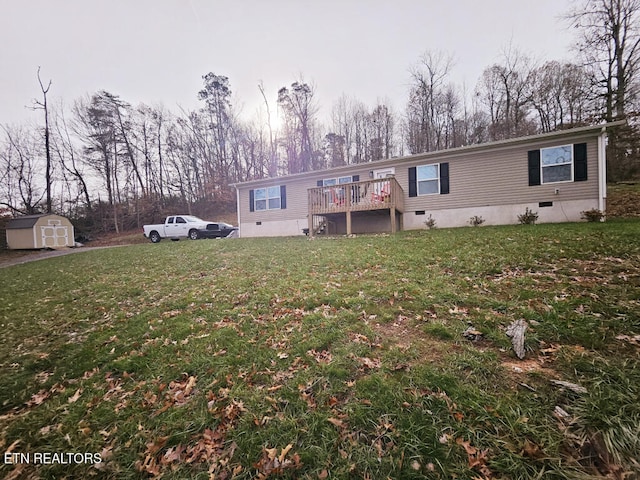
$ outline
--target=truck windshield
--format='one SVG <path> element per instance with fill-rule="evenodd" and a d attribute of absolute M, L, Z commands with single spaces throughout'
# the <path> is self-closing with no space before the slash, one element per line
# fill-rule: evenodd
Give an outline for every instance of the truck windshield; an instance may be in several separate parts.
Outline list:
<path fill-rule="evenodd" d="M 189 223 L 203 222 L 204 221 L 199 218 L 194 216 L 185 216 L 181 217 L 183 218 Z"/>

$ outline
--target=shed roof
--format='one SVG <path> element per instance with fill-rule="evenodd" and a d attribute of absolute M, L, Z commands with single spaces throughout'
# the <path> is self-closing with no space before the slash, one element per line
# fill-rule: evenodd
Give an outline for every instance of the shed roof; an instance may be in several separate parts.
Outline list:
<path fill-rule="evenodd" d="M 10 219 L 6 226 L 6 229 L 29 229 L 33 227 L 41 217 L 52 216 L 51 214 L 38 214 L 36 215 L 28 215 Z"/>

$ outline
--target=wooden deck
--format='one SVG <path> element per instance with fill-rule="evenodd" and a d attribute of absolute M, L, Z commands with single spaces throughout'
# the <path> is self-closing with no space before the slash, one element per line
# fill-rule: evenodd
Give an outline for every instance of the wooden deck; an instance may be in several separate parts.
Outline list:
<path fill-rule="evenodd" d="M 319 187 L 308 189 L 308 202 L 309 234 L 313 236 L 319 221 L 313 219 L 317 216 L 326 216 L 344 213 L 346 217 L 347 234 L 351 234 L 351 212 L 357 212 L 383 210 L 388 210 L 391 221 L 391 232 L 396 233 L 396 213 L 404 213 L 404 192 L 394 177 L 348 183 L 338 185 Z"/>

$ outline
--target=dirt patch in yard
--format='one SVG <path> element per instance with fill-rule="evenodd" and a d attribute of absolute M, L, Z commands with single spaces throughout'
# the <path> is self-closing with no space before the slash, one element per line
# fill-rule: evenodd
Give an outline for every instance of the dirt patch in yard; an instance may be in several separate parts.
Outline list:
<path fill-rule="evenodd" d="M 629 183 L 609 185 L 607 195 L 607 204 L 606 213 L 608 218 L 621 217 L 640 217 L 640 182 L 637 183 Z"/>
<path fill-rule="evenodd" d="M 393 322 L 380 323 L 374 320 L 369 323 L 376 333 L 381 341 L 404 351 L 414 348 L 419 354 L 415 361 L 432 363 L 441 361 L 442 357 L 460 348 L 450 341 L 441 340 L 424 332 L 421 323 L 399 314 Z"/>

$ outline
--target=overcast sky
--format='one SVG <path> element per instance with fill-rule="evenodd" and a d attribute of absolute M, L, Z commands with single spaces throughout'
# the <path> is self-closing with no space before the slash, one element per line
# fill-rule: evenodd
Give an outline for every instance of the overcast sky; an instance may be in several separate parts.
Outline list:
<path fill-rule="evenodd" d="M 81 96 L 104 89 L 135 105 L 161 103 L 174 112 L 198 108 L 197 92 L 202 88 L 202 76 L 209 72 L 228 76 L 235 100 L 245 118 L 253 117 L 262 102 L 257 85 L 261 80 L 270 99 L 274 104 L 278 89 L 302 77 L 315 86 L 318 102 L 326 116 L 334 103 L 343 93 L 373 106 L 377 99 L 389 99 L 398 113 L 405 105 L 410 70 L 426 50 L 449 52 L 455 58 L 452 80 L 472 91 L 483 69 L 500 60 L 502 52 L 510 45 L 541 61 L 570 59 L 573 33 L 559 17 L 570 8 L 569 0 L 195 0 L 0 0 L 0 124 L 22 123 L 42 115 L 24 108 L 41 95 L 35 74 L 39 65 L 43 81 L 53 80 L 48 98 L 54 101 L 61 99 L 68 105 Z"/>

